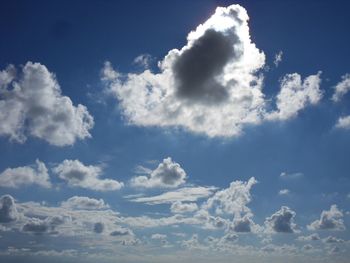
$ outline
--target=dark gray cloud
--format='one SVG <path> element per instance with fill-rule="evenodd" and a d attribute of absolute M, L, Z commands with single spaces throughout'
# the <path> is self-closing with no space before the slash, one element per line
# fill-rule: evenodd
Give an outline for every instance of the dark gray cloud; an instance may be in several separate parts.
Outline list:
<path fill-rule="evenodd" d="M 99 234 L 103 232 L 104 230 L 104 224 L 101 222 L 96 223 L 94 225 L 94 229 L 93 229 L 95 233 L 99 233 Z"/>
<path fill-rule="evenodd" d="M 122 228 L 111 232 L 110 235 L 113 236 L 123 236 L 130 235 L 132 234 L 130 230 L 125 228 Z"/>
<path fill-rule="evenodd" d="M 225 66 L 233 57 L 237 56 L 234 49 L 234 43 L 238 41 L 238 37 L 233 34 L 227 34 L 223 32 L 219 32 L 209 28 L 200 38 L 196 39 L 190 48 L 186 50 L 174 61 L 173 70 L 177 87 L 177 94 L 180 98 L 184 98 L 204 102 L 214 103 L 222 101 L 228 98 L 228 92 L 224 86 L 215 79 L 218 75 L 222 73 Z"/>
<path fill-rule="evenodd" d="M 234 220 L 233 226 L 233 230 L 236 232 L 251 232 L 251 223 L 252 223 L 249 217 L 245 217 L 241 218 Z"/>
<path fill-rule="evenodd" d="M 296 226 L 294 222 L 294 219 L 296 215 L 296 213 L 288 207 L 284 206 L 282 206 L 280 210 L 275 213 L 270 217 L 266 218 L 265 224 L 269 231 L 277 232 L 282 233 L 294 233 L 296 230 Z"/>
<path fill-rule="evenodd" d="M 18 217 L 18 213 L 16 207 L 15 202 L 13 197 L 9 195 L 4 195 L 0 197 L 0 223 L 7 223 L 11 222 L 16 221 Z"/>
<path fill-rule="evenodd" d="M 48 217 L 44 220 L 37 218 L 30 218 L 23 226 L 22 231 L 26 232 L 30 232 L 36 234 L 42 234 L 46 233 L 53 234 L 57 234 L 56 227 L 65 223 L 66 221 L 65 217 L 59 216 L 54 216 L 52 217 Z"/>

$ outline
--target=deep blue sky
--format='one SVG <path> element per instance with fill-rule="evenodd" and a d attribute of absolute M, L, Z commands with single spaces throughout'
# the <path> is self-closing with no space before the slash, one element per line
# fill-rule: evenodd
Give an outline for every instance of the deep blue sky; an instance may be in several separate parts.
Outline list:
<path fill-rule="evenodd" d="M 19 68 L 28 61 L 41 63 L 57 76 L 63 95 L 70 97 L 75 106 L 79 103 L 86 105 L 95 122 L 94 128 L 90 131 L 92 138 L 77 141 L 73 146 L 57 147 L 44 141 L 30 137 L 22 144 L 11 141 L 5 136 L 0 137 L 1 156 L 0 163 L 0 173 L 7 168 L 31 165 L 38 159 L 44 162 L 49 169 L 66 159 L 79 159 L 82 163 L 94 165 L 105 164 L 103 177 L 124 182 L 127 186 L 118 191 L 102 192 L 65 186 L 55 175 L 51 175 L 52 184 L 60 185 L 60 190 L 48 189 L 32 186 L 14 189 L 1 186 L 0 193 L 12 195 L 18 202 L 43 201 L 55 206 L 72 196 L 87 196 L 93 198 L 102 198 L 114 209 L 124 215 L 145 215 L 149 212 L 169 215 L 169 205 L 150 206 L 128 202 L 123 195 L 143 193 L 147 196 L 168 191 L 163 189 L 140 190 L 128 186 L 128 182 L 134 175 L 135 166 L 142 165 L 154 170 L 164 158 L 169 156 L 185 170 L 188 176 L 188 185 L 226 187 L 234 180 L 246 181 L 253 176 L 260 182 L 252 189 L 252 201 L 249 205 L 254 214 L 254 221 L 262 226 L 265 219 L 285 205 L 297 212 L 296 221 L 306 233 L 306 225 L 319 218 L 321 212 L 335 203 L 344 213 L 345 226 L 349 226 L 349 216 L 345 214 L 350 208 L 348 195 L 350 184 L 350 130 L 333 128 L 338 117 L 350 114 L 348 93 L 340 103 L 334 104 L 331 100 L 333 88 L 350 69 L 350 19 L 348 13 L 350 4 L 347 0 L 325 1 L 277 1 L 166 1 L 78 1 L 1 1 L 0 14 L 0 66 L 2 71 L 10 63 Z M 266 63 L 271 69 L 264 73 L 265 78 L 263 88 L 265 97 L 273 99 L 279 91 L 279 81 L 285 74 L 298 72 L 303 78 L 322 70 L 320 87 L 324 94 L 321 102 L 303 110 L 295 118 L 282 122 L 271 122 L 245 127 L 242 136 L 227 139 L 213 138 L 184 131 L 127 125 L 116 100 L 103 95 L 103 84 L 100 79 L 104 61 L 110 61 L 117 70 L 124 73 L 142 71 L 132 62 L 139 54 L 150 54 L 154 59 L 150 68 L 157 72 L 156 62 L 161 59 L 173 48 L 179 49 L 185 45 L 187 34 L 210 17 L 218 6 L 227 6 L 231 4 L 240 4 L 246 9 L 250 18 L 249 25 L 252 42 L 266 55 Z M 1 233 L 0 249 L 5 251 L 14 236 Z M 299 179 L 280 179 L 281 172 L 304 174 Z M 275 54 L 283 50 L 283 59 L 277 68 L 273 63 Z M 328 233 L 348 240 L 350 232 L 346 231 Z M 285 196 L 277 195 L 280 189 L 289 189 L 291 193 Z M 348 244 L 340 249 L 348 254 Z M 62 250 L 62 245 L 57 241 L 56 250 Z M 170 228 L 161 230 L 165 233 L 173 232 Z M 80 244 L 73 244 L 74 249 L 81 249 Z M 289 236 L 284 243 L 293 244 Z M 197 233 L 192 228 L 188 233 Z M 322 238 L 329 235 L 321 232 Z"/>

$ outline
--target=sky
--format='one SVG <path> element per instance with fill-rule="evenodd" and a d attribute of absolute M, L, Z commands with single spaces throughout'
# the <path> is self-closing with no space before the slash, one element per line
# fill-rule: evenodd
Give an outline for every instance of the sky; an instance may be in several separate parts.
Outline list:
<path fill-rule="evenodd" d="M 280 1 L 276 0 L 216 1 L 212 0 L 144 1 L 79 0 L 73 1 L 0 1 L 0 261 L 12 263 L 24 262 L 118 262 L 123 263 L 232 262 L 236 263 L 301 262 L 347 263 L 350 255 L 350 106 L 350 35 L 348 10 L 350 5 L 346 0 Z"/>

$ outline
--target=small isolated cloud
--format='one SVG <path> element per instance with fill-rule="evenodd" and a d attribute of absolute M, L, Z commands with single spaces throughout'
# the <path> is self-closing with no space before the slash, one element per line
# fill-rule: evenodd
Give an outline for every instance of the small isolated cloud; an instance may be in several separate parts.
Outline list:
<path fill-rule="evenodd" d="M 298 241 L 302 241 L 306 242 L 311 241 L 317 241 L 321 239 L 319 235 L 316 233 L 306 236 L 299 236 L 297 239 Z"/>
<path fill-rule="evenodd" d="M 208 210 L 210 209 L 214 209 L 216 214 L 220 214 L 224 213 L 229 214 L 233 214 L 238 217 L 240 217 L 242 213 L 250 213 L 250 209 L 246 206 L 251 200 L 251 195 L 250 191 L 253 185 L 257 184 L 257 180 L 253 177 L 246 182 L 240 181 L 233 181 L 228 188 L 218 191 L 211 197 L 206 202 L 203 207 Z"/>
<path fill-rule="evenodd" d="M 145 69 L 149 68 L 150 65 L 153 59 L 151 55 L 147 54 L 142 54 L 138 56 L 134 59 L 133 63 L 136 65 L 141 67 Z"/>
<path fill-rule="evenodd" d="M 96 199 L 87 197 L 79 196 L 74 196 L 61 203 L 61 207 L 66 208 L 80 210 L 93 210 L 108 209 L 109 205 L 105 203 L 103 199 Z"/>
<path fill-rule="evenodd" d="M 77 140 L 91 137 L 89 131 L 94 125 L 93 117 L 89 113 L 86 107 L 80 104 L 74 106 L 70 98 L 61 94 L 61 89 L 54 74 L 50 72 L 43 64 L 28 62 L 21 69 L 21 74 L 17 74 L 15 66 L 10 65 L 4 70 L 0 72 L 0 136 L 4 136 L 8 137 L 12 140 L 22 143 L 30 136 L 44 140 L 53 145 L 59 146 L 72 145 Z"/>
<path fill-rule="evenodd" d="M 184 213 L 193 212 L 199 209 L 196 203 L 184 203 L 179 201 L 175 201 L 177 202 L 172 203 L 171 208 L 170 208 L 172 213 Z"/>
<path fill-rule="evenodd" d="M 300 172 L 292 173 L 283 172 L 280 174 L 280 178 L 283 179 L 296 179 L 300 178 L 304 176 L 304 174 Z"/>
<path fill-rule="evenodd" d="M 311 75 L 307 77 L 302 81 L 301 76 L 296 73 L 286 75 L 282 78 L 281 83 L 281 87 L 280 91 L 277 96 L 277 100 L 276 104 L 277 110 L 267 114 L 266 118 L 270 120 L 286 120 L 292 118 L 296 116 L 300 110 L 304 109 L 307 105 L 315 105 L 322 99 L 323 93 L 320 88 L 321 78 L 320 79 L 321 72 L 315 75 Z"/>
<path fill-rule="evenodd" d="M 131 199 L 130 200 L 134 202 L 145 203 L 152 205 L 159 204 L 179 202 L 194 202 L 202 198 L 206 198 L 213 194 L 213 192 L 217 189 L 214 187 L 185 187 L 172 191 L 166 192 L 162 194 L 154 196 L 143 197 L 139 197 Z"/>
<path fill-rule="evenodd" d="M 269 217 L 266 218 L 265 223 L 266 228 L 267 232 L 286 233 L 293 233 L 297 232 L 296 225 L 294 221 L 296 214 L 295 212 L 288 207 L 282 205 L 281 209 Z"/>
<path fill-rule="evenodd" d="M 9 223 L 17 220 L 19 215 L 17 211 L 14 199 L 11 195 L 4 195 L 0 197 L 0 223 Z"/>
<path fill-rule="evenodd" d="M 48 170 L 43 162 L 36 160 L 36 167 L 28 166 L 19 167 L 15 168 L 8 168 L 0 174 L 0 187 L 18 188 L 24 186 L 33 185 L 37 185 L 46 188 L 50 188 L 51 186 Z"/>
<path fill-rule="evenodd" d="M 350 90 L 350 74 L 346 74 L 342 76 L 342 80 L 334 87 L 335 90 L 333 96 L 332 95 L 332 100 L 335 102 L 339 102 L 345 94 L 349 92 Z"/>
<path fill-rule="evenodd" d="M 118 190 L 123 187 L 123 183 L 112 179 L 101 179 L 102 170 L 101 166 L 85 165 L 78 160 L 65 160 L 60 164 L 52 169 L 59 177 L 67 182 L 69 186 L 74 187 L 79 187 L 93 190 L 102 191 L 109 191 Z"/>
<path fill-rule="evenodd" d="M 177 163 L 172 161 L 170 157 L 164 159 L 162 163 L 160 163 L 156 169 L 152 171 L 149 175 L 145 176 L 137 176 L 131 179 L 131 185 L 135 187 L 153 188 L 155 187 L 168 188 L 172 188 L 177 187 L 185 182 L 186 178 L 186 173 L 181 166 Z"/>
<path fill-rule="evenodd" d="M 313 222 L 309 225 L 307 226 L 309 230 L 345 230 L 345 226 L 343 220 L 343 213 L 338 208 L 335 204 L 330 207 L 330 210 L 326 210 L 322 211 L 320 218 L 320 219 Z"/>
<path fill-rule="evenodd" d="M 343 129 L 348 129 L 346 130 L 350 129 L 350 116 L 343 116 L 345 117 L 340 117 L 337 122 L 335 126 L 336 128 Z"/>
<path fill-rule="evenodd" d="M 281 189 L 278 194 L 281 195 L 289 195 L 290 194 L 290 190 L 288 189 Z"/>
<path fill-rule="evenodd" d="M 279 65 L 281 61 L 282 63 L 282 59 L 283 53 L 284 52 L 280 51 L 276 54 L 275 55 L 274 60 L 274 64 L 277 68 Z"/>

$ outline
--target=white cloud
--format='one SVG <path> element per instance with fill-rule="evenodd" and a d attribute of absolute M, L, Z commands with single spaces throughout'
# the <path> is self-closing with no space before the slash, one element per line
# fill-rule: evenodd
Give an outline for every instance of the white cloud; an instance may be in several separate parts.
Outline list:
<path fill-rule="evenodd" d="M 151 237 L 151 239 L 159 240 L 163 240 L 167 238 L 167 235 L 163 234 L 155 233 L 157 234 L 152 234 Z"/>
<path fill-rule="evenodd" d="M 319 220 L 316 220 L 306 227 L 311 230 L 345 230 L 345 226 L 343 220 L 343 213 L 338 208 L 335 204 L 330 207 L 330 210 L 326 210 L 322 211 L 321 215 Z"/>
<path fill-rule="evenodd" d="M 300 236 L 296 239 L 299 241 L 317 241 L 321 239 L 319 235 L 316 233 L 306 236 Z"/>
<path fill-rule="evenodd" d="M 292 173 L 283 172 L 280 174 L 280 178 L 285 179 L 295 179 L 300 178 L 304 176 L 304 174 L 300 172 Z"/>
<path fill-rule="evenodd" d="M 275 66 L 278 67 L 280 63 L 281 61 L 282 63 L 282 59 L 283 53 L 284 52 L 280 51 L 276 54 L 275 53 L 274 62 Z"/>
<path fill-rule="evenodd" d="M 0 223 L 7 223 L 12 222 L 17 220 L 19 215 L 18 214 L 16 207 L 15 202 L 13 197 L 9 195 L 4 195 L 0 197 Z"/>
<path fill-rule="evenodd" d="M 321 79 L 320 76 L 321 72 L 315 75 L 311 75 L 307 77 L 302 81 L 301 77 L 298 73 L 289 74 L 285 75 L 281 81 L 281 87 L 280 91 L 277 96 L 277 103 L 276 101 L 277 110 L 272 112 L 267 113 L 266 118 L 270 120 L 286 120 L 292 118 L 296 116 L 300 110 L 304 109 L 308 105 L 315 105 L 322 99 L 323 93 L 320 88 Z"/>
<path fill-rule="evenodd" d="M 21 74 L 16 74 L 16 70 L 14 66 L 10 65 L 4 70 L 0 72 L 0 135 L 7 136 L 12 140 L 23 143 L 29 135 L 30 136 L 42 139 L 53 145 L 60 146 L 70 145 L 74 144 L 76 140 L 91 137 L 89 131 L 94 125 L 93 117 L 89 113 L 86 107 L 80 104 L 74 106 L 70 98 L 61 94 L 61 90 L 54 74 L 49 72 L 45 66 L 39 63 L 27 62 L 22 69 Z"/>
<path fill-rule="evenodd" d="M 187 35 L 187 43 L 183 48 L 170 50 L 164 59 L 159 62 L 160 73 L 154 73 L 149 70 L 139 73 L 122 74 L 114 70 L 108 61 L 102 72 L 102 78 L 108 85 L 107 90 L 117 98 L 123 114 L 129 123 L 141 126 L 180 127 L 195 133 L 204 134 L 211 137 L 218 136 L 226 137 L 239 135 L 244 125 L 251 124 L 256 124 L 261 121 L 262 113 L 265 103 L 262 91 L 262 83 L 263 77 L 257 73 L 265 65 L 265 56 L 251 41 L 248 24 L 249 18 L 245 9 L 237 4 L 225 8 L 220 6 L 209 19 Z"/>
<path fill-rule="evenodd" d="M 211 209 L 215 209 L 215 213 L 220 214 L 225 213 L 229 214 L 233 214 L 238 217 L 240 217 L 242 213 L 250 213 L 250 209 L 246 206 L 251 200 L 251 195 L 250 191 L 253 185 L 257 184 L 257 180 L 253 177 L 246 182 L 240 181 L 233 181 L 228 188 L 218 191 L 213 195 L 215 196 L 210 197 L 207 201 L 202 207 L 208 210 Z"/>
<path fill-rule="evenodd" d="M 342 243 L 346 242 L 342 239 L 332 236 L 328 236 L 328 237 L 323 239 L 323 242 L 326 243 Z"/>
<path fill-rule="evenodd" d="M 196 203 L 183 203 L 179 201 L 176 201 L 171 205 L 171 209 L 170 207 L 172 213 L 184 213 L 193 212 L 199 209 Z"/>
<path fill-rule="evenodd" d="M 162 194 L 154 196 L 143 197 L 139 197 L 131 199 L 130 200 L 134 202 L 145 203 L 153 205 L 157 204 L 172 203 L 179 201 L 180 202 L 193 202 L 199 200 L 197 199 L 205 198 L 213 194 L 213 191 L 217 188 L 213 187 L 185 187 L 172 191 L 166 192 Z"/>
<path fill-rule="evenodd" d="M 335 91 L 332 97 L 332 100 L 335 102 L 339 102 L 345 94 L 349 92 L 350 90 L 350 74 L 346 74 L 342 76 L 342 80 L 334 87 Z"/>
<path fill-rule="evenodd" d="M 290 190 L 288 189 L 281 189 L 278 194 L 281 195 L 286 195 L 290 194 Z"/>
<path fill-rule="evenodd" d="M 61 205 L 62 207 L 66 208 L 82 210 L 93 210 L 108 209 L 109 205 L 105 203 L 103 199 L 96 199 L 87 197 L 79 196 L 74 196 L 62 202 Z"/>
<path fill-rule="evenodd" d="M 134 64 L 144 68 L 146 69 L 149 68 L 150 64 L 151 63 L 153 59 L 151 55 L 147 54 L 142 54 L 138 56 L 134 59 L 133 64 L 134 62 Z"/>
<path fill-rule="evenodd" d="M 335 126 L 337 128 L 350 129 L 350 115 L 348 116 L 340 117 L 337 122 Z"/>
<path fill-rule="evenodd" d="M 0 175 L 0 187 L 18 188 L 22 186 L 26 186 L 35 184 L 42 187 L 49 188 L 51 187 L 50 179 L 49 176 L 48 171 L 44 163 L 36 159 L 36 167 L 28 166 L 19 167 L 13 168 L 8 168 L 3 171 Z"/>
<path fill-rule="evenodd" d="M 58 174 L 59 178 L 67 181 L 68 185 L 72 187 L 80 187 L 93 190 L 102 191 L 109 191 L 118 190 L 123 187 L 123 183 L 112 179 L 100 179 L 102 172 L 102 168 L 99 166 L 85 165 L 78 160 L 65 160 L 60 164 L 53 168 L 54 173 Z"/>
<path fill-rule="evenodd" d="M 131 185 L 135 187 L 139 187 L 152 188 L 156 187 L 167 188 L 172 188 L 177 187 L 185 182 L 186 178 L 186 173 L 178 163 L 171 161 L 173 160 L 169 157 L 163 160 L 158 166 L 155 170 L 154 170 L 147 176 L 142 175 L 142 176 L 133 177 L 131 180 Z"/>
<path fill-rule="evenodd" d="M 296 214 L 295 212 L 288 207 L 284 206 L 282 206 L 280 210 L 276 212 L 265 220 L 266 231 L 270 233 L 272 232 L 283 233 L 293 233 L 298 232 L 295 224 L 294 221 Z"/>

